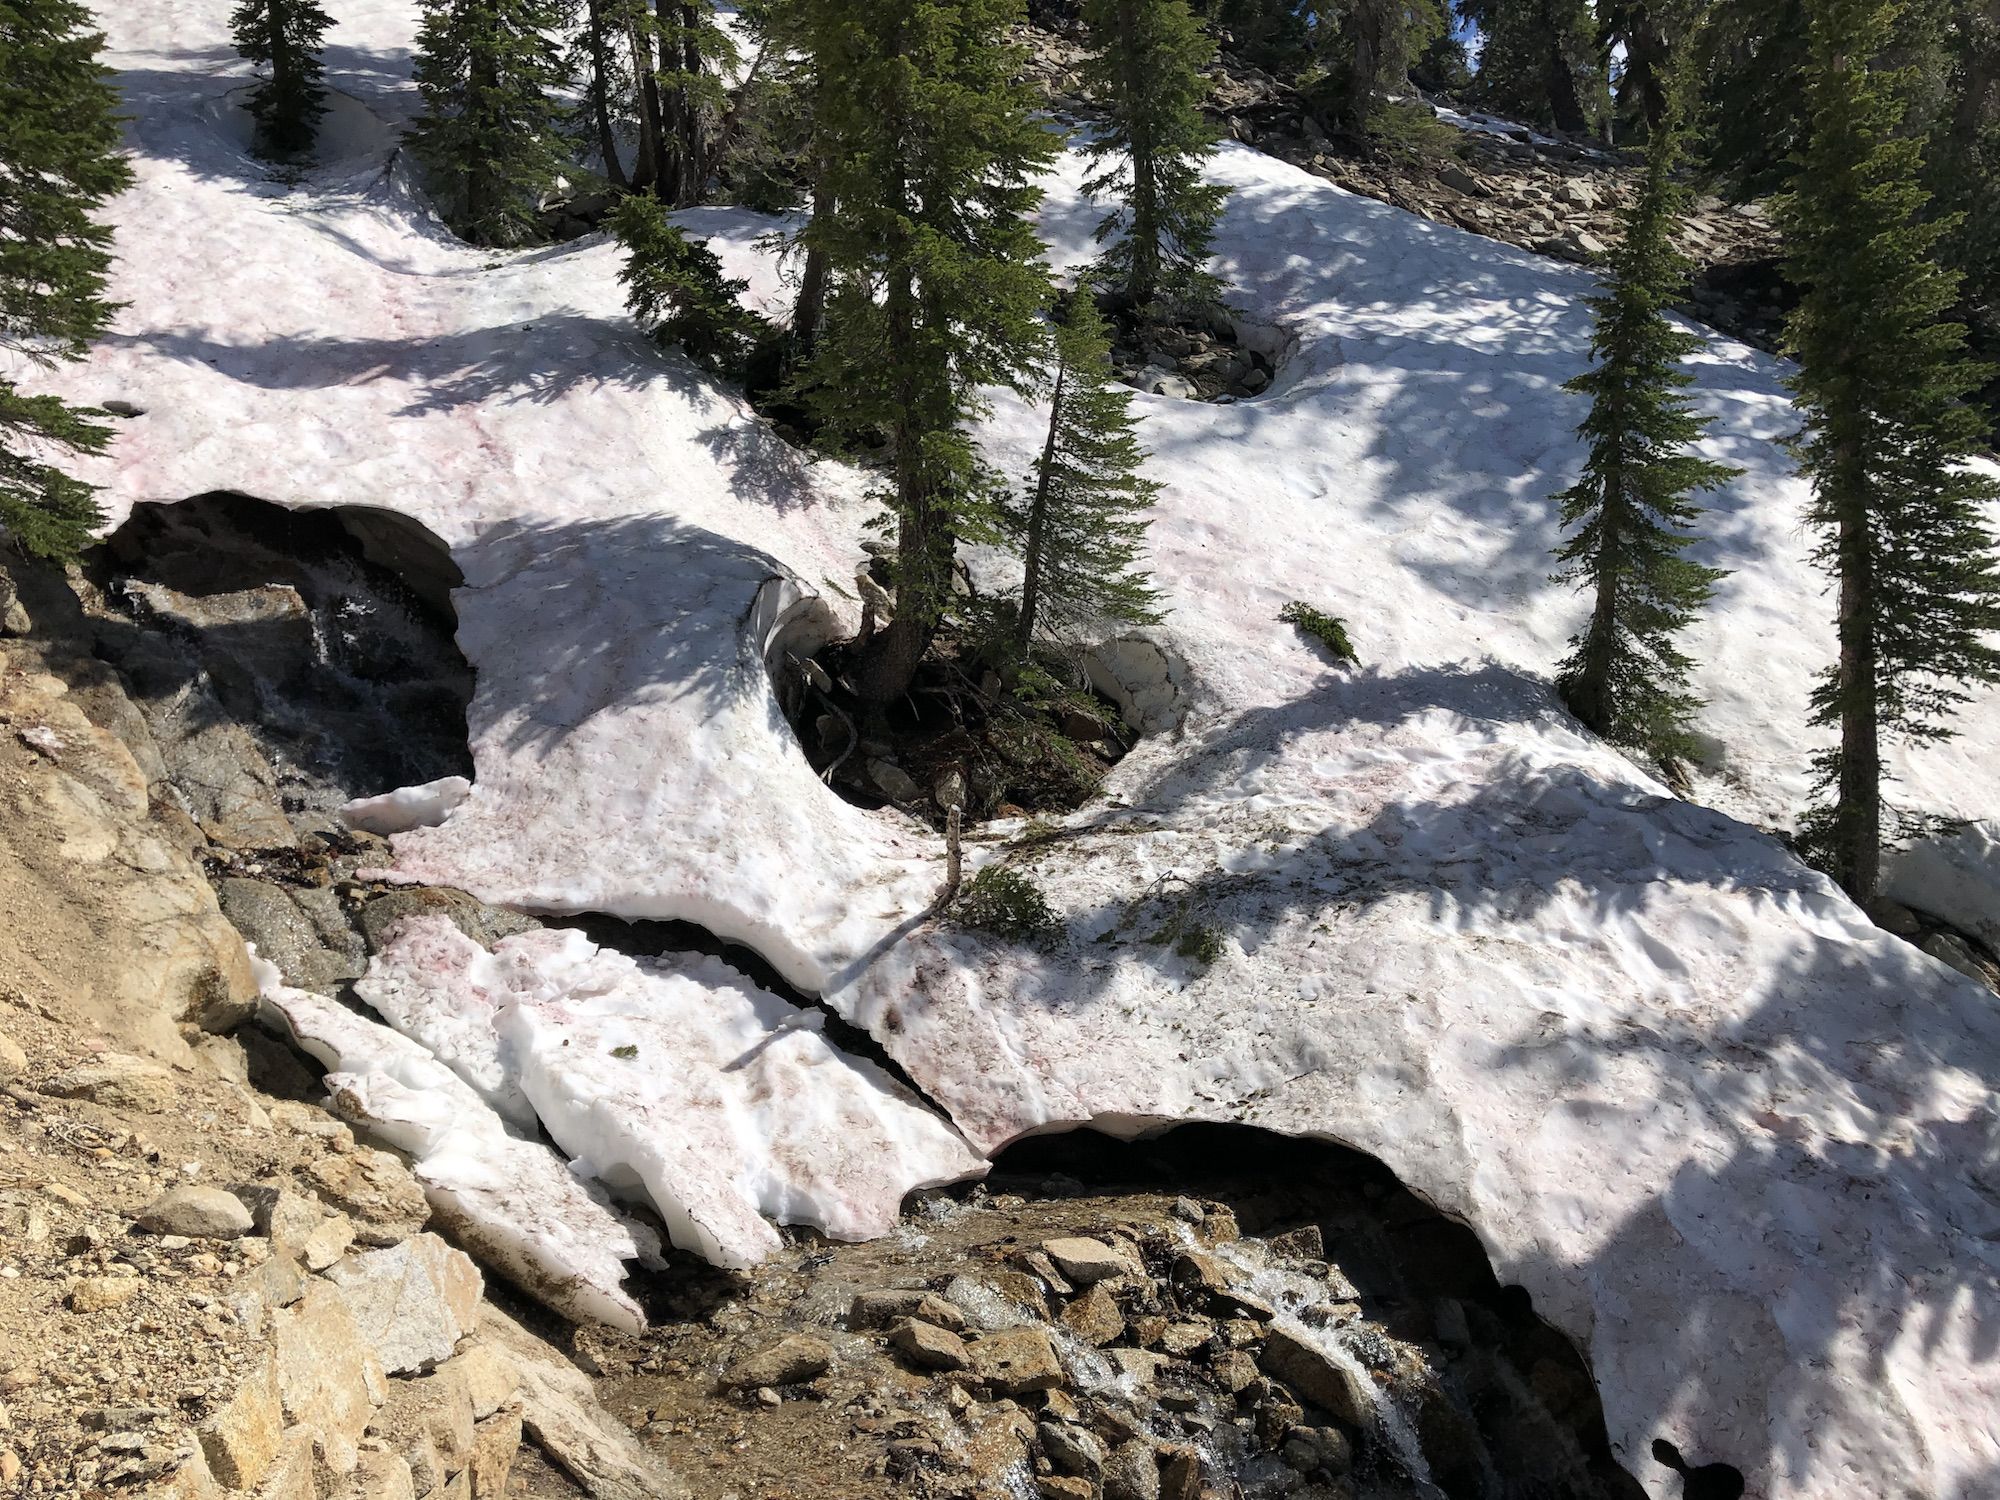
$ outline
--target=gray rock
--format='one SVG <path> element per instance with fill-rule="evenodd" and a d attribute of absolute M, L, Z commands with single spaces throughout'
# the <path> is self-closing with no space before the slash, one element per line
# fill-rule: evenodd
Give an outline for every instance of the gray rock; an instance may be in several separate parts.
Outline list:
<path fill-rule="evenodd" d="M 358 920 L 369 951 L 381 952 L 393 927 L 408 916 L 443 915 L 475 942 L 489 948 L 502 938 L 535 929 L 540 925 L 528 916 L 483 904 L 466 893 L 445 888 L 405 887 L 376 896 L 362 908 Z"/>
<path fill-rule="evenodd" d="M 1924 939 L 1919 946 L 1924 953 L 1946 964 L 1958 972 L 1990 988 L 1993 984 L 1992 978 L 1978 961 L 1970 945 L 1957 935 L 1945 933 L 1936 933 Z"/>
<path fill-rule="evenodd" d="M 1044 1421 L 1038 1425 L 1037 1432 L 1044 1454 L 1058 1473 L 1081 1476 L 1094 1480 L 1101 1476 L 1108 1454 L 1103 1442 L 1089 1430 L 1064 1423 Z"/>
<path fill-rule="evenodd" d="M 1080 1286 L 1088 1286 L 1111 1277 L 1137 1274 L 1141 1272 L 1130 1252 L 1095 1239 L 1080 1237 L 1066 1237 L 1045 1241 L 1040 1248 L 1068 1280 Z"/>
<path fill-rule="evenodd" d="M 390 1248 L 370 1251 L 343 1260 L 329 1269 L 328 1278 L 340 1287 L 361 1336 L 371 1344 L 385 1371 L 393 1375 L 427 1370 L 452 1355 L 459 1339 L 475 1325 L 484 1283 L 472 1260 L 434 1235 L 422 1233 Z"/>
<path fill-rule="evenodd" d="M 218 883 L 218 897 L 223 913 L 264 959 L 276 964 L 289 984 L 324 994 L 365 973 L 365 957 L 358 937 L 348 930 L 332 891 L 294 891 L 272 883 L 244 877 L 227 877 Z M 338 949 L 328 944 L 325 929 L 332 929 L 341 939 Z"/>
<path fill-rule="evenodd" d="M 1064 1382 L 1062 1367 L 1047 1333 L 1041 1329 L 1029 1327 L 1003 1330 L 985 1335 L 968 1346 L 972 1371 L 998 1394 L 1016 1395 L 1059 1388 Z"/>
<path fill-rule="evenodd" d="M 792 1335 L 767 1348 L 739 1359 L 728 1368 L 722 1381 L 726 1387 L 741 1389 L 799 1384 L 816 1378 L 833 1367 L 835 1352 L 825 1341 L 809 1335 Z"/>
<path fill-rule="evenodd" d="M 1290 1388 L 1293 1392 L 1348 1426 L 1370 1430 L 1374 1422 L 1373 1393 L 1364 1386 L 1365 1377 L 1285 1328 L 1271 1328 L 1258 1362 L 1264 1372 Z"/>
<path fill-rule="evenodd" d="M 1491 196 L 1491 189 L 1485 182 L 1463 166 L 1448 161 L 1437 169 L 1436 176 L 1441 183 L 1465 195 L 1477 197 Z"/>
<path fill-rule="evenodd" d="M 140 1227 L 161 1234 L 175 1234 L 196 1238 L 233 1239 L 250 1232 L 254 1226 L 252 1214 L 236 1196 L 219 1188 L 200 1186 L 185 1186 L 170 1190 L 150 1204 L 137 1218 Z"/>
<path fill-rule="evenodd" d="M 916 802 L 923 797 L 923 791 L 917 782 L 898 766 L 884 759 L 877 758 L 867 761 L 867 771 L 872 784 L 893 803 Z"/>

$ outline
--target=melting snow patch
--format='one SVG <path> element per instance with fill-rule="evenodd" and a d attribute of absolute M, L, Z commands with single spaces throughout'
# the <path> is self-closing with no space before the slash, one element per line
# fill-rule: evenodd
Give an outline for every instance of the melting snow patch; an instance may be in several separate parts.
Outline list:
<path fill-rule="evenodd" d="M 338 808 L 338 816 L 350 828 L 383 836 L 406 832 L 415 828 L 437 826 L 471 794 L 471 782 L 465 777 L 453 775 L 416 786 L 402 788 L 383 794 L 349 801 Z"/>
<path fill-rule="evenodd" d="M 442 917 L 413 917 L 395 927 L 358 991 L 406 1033 L 421 1038 L 510 1118 L 536 1117 L 562 1147 L 617 1189 L 642 1191 L 659 1211 L 674 1243 L 724 1267 L 751 1265 L 780 1245 L 771 1223 L 808 1224 L 839 1240 L 889 1234 L 906 1193 L 980 1175 L 986 1165 L 953 1129 L 874 1064 L 844 1054 L 824 1039 L 820 1013 L 800 1010 L 712 958 L 693 954 L 641 960 L 596 945 L 575 930 L 545 930 L 506 938 L 489 953 Z"/>

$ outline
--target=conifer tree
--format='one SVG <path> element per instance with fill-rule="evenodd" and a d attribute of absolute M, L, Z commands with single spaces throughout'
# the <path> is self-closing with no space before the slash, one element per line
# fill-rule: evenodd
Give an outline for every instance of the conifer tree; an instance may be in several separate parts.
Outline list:
<path fill-rule="evenodd" d="M 1578 134 L 1596 128 L 1608 113 L 1608 67 L 1597 41 L 1598 27 L 1587 0 L 1460 0 L 1460 12 L 1480 29 L 1482 44 L 1475 91 L 1482 101 L 1502 111 Z"/>
<path fill-rule="evenodd" d="M 572 45 L 568 72 L 581 79 L 581 104 L 576 121 L 580 134 L 596 150 L 605 179 L 621 192 L 631 186 L 619 146 L 620 127 L 634 117 L 631 106 L 635 94 L 625 8 L 631 0 L 584 0 L 583 23 Z"/>
<path fill-rule="evenodd" d="M 71 0 L 0 0 L 0 226 L 0 351 L 43 367 L 80 354 L 106 327 L 113 308 L 103 297 L 112 233 L 95 216 L 98 208 L 130 182 L 130 169 L 120 153 L 117 99 L 96 56 L 104 38 L 91 28 L 89 12 Z M 0 531 L 31 554 L 57 559 L 75 555 L 101 520 L 90 488 L 51 462 L 65 453 L 100 453 L 111 435 L 92 409 L 71 407 L 52 395 L 25 395 L 0 373 Z"/>
<path fill-rule="evenodd" d="M 256 123 L 255 151 L 268 159 L 285 160 L 302 156 L 311 149 L 325 108 L 321 51 L 323 34 L 331 20 L 315 0 L 240 0 L 232 16 L 232 36 L 239 54 L 269 73 L 252 92 L 247 106 Z"/>
<path fill-rule="evenodd" d="M 886 505 L 896 531 L 894 620 L 858 646 L 852 678 L 861 697 L 883 703 L 904 693 L 929 645 L 947 601 L 956 540 L 994 535 L 997 488 L 967 433 L 984 385 L 1026 386 L 1044 342 L 1039 315 L 1049 289 L 1031 214 L 1041 195 L 1034 179 L 1053 157 L 1056 137 L 1035 117 L 1037 101 L 1020 78 L 1020 56 L 1002 37 L 1019 15 L 1017 0 L 804 0 L 800 34 L 815 68 L 814 145 L 827 211 L 813 215 L 803 241 L 825 253 L 834 292 L 800 387 L 831 435 L 868 436 L 887 445 Z"/>
<path fill-rule="evenodd" d="M 1150 309 L 1159 298 L 1195 306 L 1216 300 L 1220 286 L 1206 269 L 1212 235 L 1227 190 L 1203 180 L 1203 170 L 1217 137 L 1198 109 L 1207 87 L 1202 73 L 1214 60 L 1215 46 L 1181 0 L 1085 0 L 1082 11 L 1093 49 L 1083 71 L 1087 89 L 1108 114 L 1106 127 L 1087 149 L 1097 165 L 1084 186 L 1088 194 L 1115 193 L 1122 204 L 1098 225 L 1097 239 L 1112 241 L 1101 264 L 1103 279 L 1139 309 Z"/>
<path fill-rule="evenodd" d="M 565 76 L 552 31 L 561 19 L 559 0 L 423 0 L 415 75 L 426 109 L 413 131 L 413 144 L 443 202 L 445 219 L 465 238 L 486 245 L 513 245 L 529 237 L 538 200 L 551 189 L 564 161 L 557 127 L 563 115 L 554 95 Z"/>
<path fill-rule="evenodd" d="M 1378 118 L 1383 96 L 1408 90 L 1412 62 L 1446 29 L 1446 12 L 1437 0 L 1352 0 L 1342 10 L 1332 49 L 1331 79 L 1338 86 L 1332 114 L 1336 124 L 1353 134 L 1364 133 Z"/>
<path fill-rule="evenodd" d="M 1708 599 L 1721 572 L 1686 558 L 1699 508 L 1691 496 L 1725 481 L 1737 471 L 1698 457 L 1690 450 L 1705 426 L 1682 393 L 1693 379 L 1680 366 L 1701 340 L 1670 322 L 1666 309 L 1683 297 L 1692 265 L 1673 243 L 1689 192 L 1675 181 L 1681 138 L 1676 89 L 1669 87 L 1668 111 L 1649 143 L 1643 188 L 1626 214 L 1622 241 L 1610 259 L 1605 290 L 1593 299 L 1595 365 L 1564 388 L 1591 398 L 1591 411 L 1578 430 L 1589 446 L 1583 478 L 1560 496 L 1562 522 L 1572 533 L 1558 549 L 1559 579 L 1579 583 L 1591 594 L 1591 615 L 1558 673 L 1558 690 L 1577 717 L 1600 735 L 1664 759 L 1688 753 L 1688 720 L 1698 703 L 1685 688 L 1690 661 L 1673 641 Z"/>
<path fill-rule="evenodd" d="M 1056 327 L 1048 430 L 1022 505 L 1008 507 L 1004 529 L 1025 563 L 1023 592 L 1016 624 L 1016 650 L 1025 658 L 1038 630 L 1063 641 L 1093 620 L 1140 626 L 1159 621 L 1158 596 L 1139 564 L 1150 507 L 1160 487 L 1139 474 L 1143 451 L 1134 432 L 1129 390 L 1110 379 L 1108 330 L 1086 287 L 1071 295 L 1064 315 Z"/>
<path fill-rule="evenodd" d="M 725 277 L 719 260 L 706 245 L 689 239 L 669 218 L 657 198 L 633 194 L 622 199 L 611 220 L 612 231 L 627 253 L 619 279 L 626 288 L 628 307 L 658 343 L 681 346 L 693 361 L 715 371 L 739 371 L 753 343 L 759 321 L 736 300 L 748 282 Z"/>
<path fill-rule="evenodd" d="M 1781 214 L 1792 278 L 1804 293 L 1787 331 L 1798 365 L 1793 391 L 1807 422 L 1799 459 L 1815 490 L 1810 518 L 1822 533 L 1817 558 L 1837 580 L 1838 659 L 1814 696 L 1815 722 L 1838 726 L 1839 744 L 1817 762 L 1824 802 L 1806 819 L 1806 843 L 1848 892 L 1862 902 L 1876 894 L 1885 835 L 1882 742 L 1885 736 L 1921 743 L 1949 736 L 1948 716 L 1974 683 L 2000 680 L 2000 568 L 1981 511 L 2000 491 L 1965 463 L 1983 440 L 1983 420 L 1963 399 L 1982 373 L 1963 357 L 1964 328 L 1944 317 L 1956 298 L 1958 278 L 1933 259 L 1950 221 L 1925 218 L 1920 139 L 1904 132 L 1908 71 L 1877 66 L 1896 15 L 1894 0 L 1809 0 L 1811 27 L 1804 85 L 1810 133 Z"/>

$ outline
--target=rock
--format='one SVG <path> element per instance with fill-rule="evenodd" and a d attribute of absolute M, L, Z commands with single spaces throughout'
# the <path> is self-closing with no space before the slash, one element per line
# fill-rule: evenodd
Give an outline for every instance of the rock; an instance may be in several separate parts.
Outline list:
<path fill-rule="evenodd" d="M 1109 1456 L 1104 1466 L 1102 1488 L 1104 1500 L 1160 1500 L 1161 1491 L 1159 1470 L 1152 1445 L 1143 1439 L 1134 1438 L 1119 1445 Z"/>
<path fill-rule="evenodd" d="M 196 1437 L 208 1469 L 224 1486 L 239 1490 L 252 1488 L 262 1480 L 278 1456 L 285 1424 L 277 1384 L 275 1354 L 270 1354 L 251 1372 L 227 1403 L 196 1427 Z"/>
<path fill-rule="evenodd" d="M 315 1468 L 315 1448 L 311 1428 L 295 1427 L 286 1431 L 281 1440 L 277 1456 L 256 1494 L 256 1500 L 320 1500 L 321 1490 Z"/>
<path fill-rule="evenodd" d="M 522 1416 L 525 1432 L 594 1500 L 689 1500 L 688 1486 L 643 1448 L 625 1426 L 616 1422 L 598 1405 L 588 1376 L 560 1359 L 490 1305 L 482 1311 L 481 1338 L 515 1360 L 521 1375 Z"/>
<path fill-rule="evenodd" d="M 1063 1310 L 1060 1322 L 1080 1338 L 1093 1345 L 1100 1346 L 1113 1342 L 1125 1332 L 1125 1319 L 1109 1289 L 1101 1283 L 1092 1286 Z"/>
<path fill-rule="evenodd" d="M 1211 1372 L 1216 1384 L 1231 1395 L 1238 1394 L 1256 1382 L 1261 1376 L 1255 1361 L 1247 1352 L 1240 1349 L 1230 1349 L 1215 1357 L 1211 1366 Z"/>
<path fill-rule="evenodd" d="M 1914 939 L 1922 932 L 1922 926 L 1914 911 L 1904 903 L 1883 896 L 1879 896 L 1865 904 L 1864 908 L 1871 920 L 1879 927 L 1897 936 Z"/>
<path fill-rule="evenodd" d="M 916 802 L 924 796 L 921 786 L 902 769 L 886 759 L 874 758 L 868 761 L 866 766 L 870 782 L 891 802 L 899 803 Z"/>
<path fill-rule="evenodd" d="M 335 1265 L 327 1275 L 342 1290 L 360 1331 L 390 1375 L 427 1369 L 451 1356 L 459 1339 L 475 1325 L 483 1289 L 481 1275 L 471 1259 L 428 1232 L 391 1247 L 354 1256 Z"/>
<path fill-rule="evenodd" d="M 229 1190 L 249 1211 L 255 1232 L 271 1239 L 274 1245 L 296 1250 L 325 1218 L 324 1210 L 314 1198 L 279 1183 L 237 1183 Z"/>
<path fill-rule="evenodd" d="M 1555 196 L 1562 202 L 1571 206 L 1587 210 L 1597 208 L 1601 201 L 1599 193 L 1587 180 L 1580 178 L 1567 178 L 1557 187 Z"/>
<path fill-rule="evenodd" d="M 1213 1311 L 1242 1314 L 1266 1322 L 1276 1315 L 1270 1305 L 1246 1290 L 1234 1285 L 1232 1276 L 1222 1261 L 1205 1251 L 1187 1250 L 1177 1257 L 1171 1271 L 1171 1280 L 1185 1295 L 1205 1300 Z"/>
<path fill-rule="evenodd" d="M 254 1289 L 266 1307 L 275 1309 L 295 1304 L 304 1293 L 304 1278 L 295 1257 L 283 1247 L 276 1249 L 255 1271 Z"/>
<path fill-rule="evenodd" d="M 832 1368 L 835 1358 L 833 1348 L 823 1340 L 809 1335 L 798 1334 L 787 1337 L 762 1350 L 739 1359 L 728 1368 L 722 1381 L 725 1387 L 738 1389 L 799 1384 L 816 1378 Z"/>
<path fill-rule="evenodd" d="M 1935 933 L 1923 940 L 1919 947 L 1925 953 L 1975 981 L 1992 987 L 1993 980 L 1979 962 L 1970 946 L 1955 934 Z"/>
<path fill-rule="evenodd" d="M 904 1318 L 915 1318 L 953 1332 L 962 1332 L 966 1325 L 964 1313 L 950 1301 L 922 1289 L 880 1289 L 860 1292 L 853 1300 L 848 1311 L 848 1327 L 860 1330 L 887 1327 Z"/>
<path fill-rule="evenodd" d="M 1374 1423 L 1374 1398 L 1365 1375 L 1282 1327 L 1271 1328 L 1258 1362 L 1263 1371 L 1345 1425 L 1371 1431 Z"/>
<path fill-rule="evenodd" d="M 326 1271 L 340 1260 L 355 1241 L 356 1231 L 352 1220 L 346 1214 L 336 1214 L 324 1218 L 298 1242 L 297 1253 L 307 1269 L 316 1273 Z"/>
<path fill-rule="evenodd" d="M 449 1367 L 432 1375 L 390 1382 L 385 1403 L 371 1422 L 370 1430 L 409 1465 L 417 1493 L 427 1496 L 443 1486 L 449 1476 L 465 1470 L 476 1440 L 476 1424 L 466 1383 Z"/>
<path fill-rule="evenodd" d="M 1288 1466 L 1301 1473 L 1311 1473 L 1322 1470 L 1342 1475 L 1351 1467 L 1353 1455 L 1351 1442 L 1344 1431 L 1336 1427 L 1301 1427 L 1292 1428 L 1283 1445 L 1282 1456 Z"/>
<path fill-rule="evenodd" d="M 28 1058 L 22 1048 L 4 1032 L 0 1032 L 0 1081 L 8 1080 L 20 1075 L 27 1068 Z"/>
<path fill-rule="evenodd" d="M 409 1238 L 427 1222 L 430 1210 L 423 1191 L 400 1160 L 384 1151 L 362 1148 L 322 1157 L 309 1164 L 305 1176 L 325 1202 L 353 1217 L 358 1241 L 369 1246 L 391 1246 Z"/>
<path fill-rule="evenodd" d="M 118 1053 L 102 1053 L 92 1062 L 76 1065 L 59 1073 L 42 1086 L 41 1091 L 54 1096 L 80 1099 L 111 1108 L 127 1109 L 146 1114 L 163 1114 L 175 1106 L 178 1090 L 174 1076 L 168 1068 L 146 1059 Z"/>
<path fill-rule="evenodd" d="M 1134 1348 L 1114 1348 L 1108 1351 L 1121 1376 L 1142 1388 L 1150 1390 L 1156 1382 L 1162 1369 L 1173 1362 L 1170 1357 L 1156 1351 Z"/>
<path fill-rule="evenodd" d="M 358 1443 L 387 1392 L 382 1365 L 344 1292 L 324 1283 L 314 1283 L 296 1306 L 273 1314 L 273 1324 L 279 1394 L 286 1418 L 312 1430 L 316 1455 L 329 1471 L 340 1475 L 352 1472 L 358 1460 Z"/>
<path fill-rule="evenodd" d="M 1099 1240 L 1079 1237 L 1048 1240 L 1040 1247 L 1066 1278 L 1082 1287 L 1116 1276 L 1143 1274 L 1143 1268 L 1137 1265 L 1129 1251 L 1114 1247 Z"/>
<path fill-rule="evenodd" d="M 486 905 L 461 891 L 428 887 L 403 887 L 371 898 L 359 913 L 359 924 L 370 952 L 383 951 L 394 928 L 407 917 L 443 915 L 475 942 L 489 948 L 500 939 L 536 929 L 540 925 L 529 917 Z"/>
<path fill-rule="evenodd" d="M 501 1500 L 522 1438 L 523 1423 L 518 1410 L 493 1416 L 479 1423 L 475 1429 L 466 1468 L 472 1500 Z"/>
<path fill-rule="evenodd" d="M 972 1359 L 972 1373 L 1001 1396 L 1020 1396 L 1032 1391 L 1051 1391 L 1063 1383 L 1062 1364 L 1048 1335 L 1038 1328 L 1005 1328 L 975 1340 L 966 1348 Z"/>
<path fill-rule="evenodd" d="M 1215 1335 L 1215 1326 L 1205 1318 L 1192 1321 L 1170 1322 L 1162 1334 L 1159 1345 L 1165 1352 L 1177 1358 L 1186 1358 L 1208 1343 Z"/>
<path fill-rule="evenodd" d="M 915 1318 L 905 1318 L 897 1323 L 890 1332 L 889 1343 L 917 1369 L 936 1371 L 959 1371 L 969 1367 L 970 1360 L 965 1342 L 955 1333 Z"/>
<path fill-rule="evenodd" d="M 1039 1477 L 1036 1482 L 1039 1500 L 1096 1500 L 1097 1486 L 1088 1479 L 1075 1476 L 1052 1475 Z"/>
<path fill-rule="evenodd" d="M 248 1056 L 242 1043 L 233 1037 L 204 1035 L 190 1044 L 198 1068 L 216 1078 L 236 1085 L 248 1085 L 250 1081 Z"/>
<path fill-rule="evenodd" d="M 255 1225 L 251 1213 L 235 1195 L 218 1188 L 199 1186 L 185 1186 L 169 1190 L 146 1208 L 136 1219 L 140 1227 L 159 1234 L 183 1235 L 192 1238 L 233 1239 L 250 1232 Z"/>
<path fill-rule="evenodd" d="M 89 1314 L 116 1308 L 130 1301 L 140 1291 L 141 1281 L 136 1277 L 97 1276 L 77 1279 L 70 1284 L 66 1300 L 73 1311 Z"/>
<path fill-rule="evenodd" d="M 1492 189 L 1480 178 L 1463 166 L 1454 162 L 1445 162 L 1437 168 L 1435 175 L 1440 182 L 1458 192 L 1472 197 L 1486 197 L 1491 195 Z"/>
<path fill-rule="evenodd" d="M 1325 1250 L 1322 1232 L 1317 1224 L 1309 1224 L 1268 1239 L 1268 1247 L 1272 1253 L 1287 1259 L 1306 1259 L 1320 1261 L 1325 1260 Z"/>
<path fill-rule="evenodd" d="M 1093 1480 L 1100 1478 L 1108 1454 L 1104 1444 L 1095 1434 L 1084 1428 L 1059 1422 L 1042 1421 L 1036 1429 L 1044 1454 L 1058 1473 L 1080 1476 Z"/>
<path fill-rule="evenodd" d="M 1190 1446 L 1178 1445 L 1163 1452 L 1159 1476 L 1161 1500 L 1198 1500 L 1201 1493 L 1202 1464 L 1198 1451 Z"/>
<path fill-rule="evenodd" d="M 464 1384 L 475 1421 L 482 1422 L 515 1401 L 521 1387 L 521 1372 L 517 1363 L 501 1350 L 489 1344 L 475 1343 L 461 1351 L 453 1361 L 453 1371 Z"/>
<path fill-rule="evenodd" d="M 353 1500 L 418 1500 L 413 1471 L 405 1458 L 399 1454 L 386 1451 L 362 1451 L 353 1479 Z"/>
<path fill-rule="evenodd" d="M 322 927 L 326 913 L 316 913 L 300 898 L 319 897 L 322 904 L 338 900 L 331 890 L 297 891 L 256 879 L 229 876 L 218 883 L 218 898 L 223 913 L 261 957 L 277 965 L 288 984 L 317 992 L 331 993 L 343 982 L 359 978 L 366 969 L 366 955 L 358 935 L 349 928 L 335 904 L 331 913 L 332 942 Z"/>

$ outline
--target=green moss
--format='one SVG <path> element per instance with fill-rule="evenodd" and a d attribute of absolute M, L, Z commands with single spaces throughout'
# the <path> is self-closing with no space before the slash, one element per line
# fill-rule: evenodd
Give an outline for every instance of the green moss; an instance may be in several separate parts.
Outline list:
<path fill-rule="evenodd" d="M 1039 888 L 1025 876 L 1004 866 L 990 866 L 978 872 L 964 888 L 956 902 L 957 917 L 964 925 L 1038 945 L 1050 942 L 1060 933 L 1060 924 Z"/>
<path fill-rule="evenodd" d="M 1344 621 L 1302 601 L 1293 600 L 1283 606 L 1278 615 L 1279 622 L 1290 624 L 1321 642 L 1337 660 L 1358 665 L 1359 659 L 1349 639 Z"/>
<path fill-rule="evenodd" d="M 628 1060 L 636 1058 L 638 1054 L 637 1045 L 627 1044 L 612 1048 L 611 1055 L 617 1058 Z"/>

